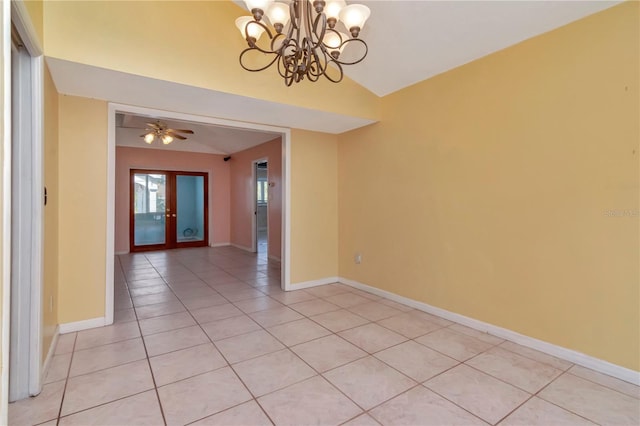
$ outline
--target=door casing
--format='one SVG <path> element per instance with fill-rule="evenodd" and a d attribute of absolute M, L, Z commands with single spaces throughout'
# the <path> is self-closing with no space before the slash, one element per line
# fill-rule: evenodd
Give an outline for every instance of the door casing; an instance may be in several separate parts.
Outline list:
<path fill-rule="evenodd" d="M 38 37 L 23 2 L 11 2 L 11 8 L 3 8 L 4 25 L 10 16 L 9 32 L 12 24 L 22 47 L 12 55 L 15 61 L 9 86 L 5 78 L 5 89 L 11 100 L 11 90 L 16 90 L 15 103 L 9 109 L 12 119 L 5 122 L 11 132 L 10 138 L 5 139 L 3 173 L 3 255 L 4 271 L 3 282 L 11 282 L 11 289 L 3 288 L 3 365 L 7 366 L 2 373 L 2 393 L 12 401 L 39 394 L 42 388 L 43 357 L 42 350 L 42 307 L 44 206 L 42 198 L 44 185 L 43 146 L 44 63 Z M 4 419 L 6 413 L 3 400 L 0 418 Z M 5 102 L 5 121 L 7 111 Z"/>

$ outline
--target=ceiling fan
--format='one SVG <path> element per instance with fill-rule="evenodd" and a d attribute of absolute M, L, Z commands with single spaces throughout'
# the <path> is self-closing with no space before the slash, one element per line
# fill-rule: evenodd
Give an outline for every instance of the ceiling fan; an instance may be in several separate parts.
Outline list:
<path fill-rule="evenodd" d="M 185 140 L 188 138 L 180 134 L 194 134 L 193 130 L 185 129 L 171 129 L 164 123 L 158 120 L 153 123 L 145 123 L 148 127 L 145 129 L 146 133 L 139 136 L 144 138 L 144 141 L 148 144 L 153 143 L 158 138 L 165 145 L 169 145 L 174 139 Z"/>

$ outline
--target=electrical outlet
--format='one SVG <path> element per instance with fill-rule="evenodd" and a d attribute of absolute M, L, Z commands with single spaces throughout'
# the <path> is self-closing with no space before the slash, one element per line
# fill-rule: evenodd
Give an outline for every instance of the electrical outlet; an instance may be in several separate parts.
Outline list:
<path fill-rule="evenodd" d="M 356 253 L 354 257 L 354 260 L 355 264 L 360 264 L 362 261 L 362 257 L 361 253 Z"/>

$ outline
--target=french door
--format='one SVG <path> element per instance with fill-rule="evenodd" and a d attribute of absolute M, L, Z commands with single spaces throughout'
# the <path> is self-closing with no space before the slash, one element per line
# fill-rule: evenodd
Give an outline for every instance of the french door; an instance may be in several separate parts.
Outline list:
<path fill-rule="evenodd" d="M 208 173 L 188 172 L 130 170 L 130 252 L 189 247 L 208 246 Z"/>

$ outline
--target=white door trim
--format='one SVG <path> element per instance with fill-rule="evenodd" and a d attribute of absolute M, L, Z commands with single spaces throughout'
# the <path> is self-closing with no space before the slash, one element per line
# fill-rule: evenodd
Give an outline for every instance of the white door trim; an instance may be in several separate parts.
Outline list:
<path fill-rule="evenodd" d="M 15 160 L 19 162 L 18 166 L 27 170 L 27 178 L 13 181 L 10 192 L 12 198 L 19 194 L 27 194 L 11 209 L 20 209 L 20 221 L 14 224 L 17 234 L 12 235 L 12 245 L 16 245 L 17 240 L 22 240 L 18 250 L 12 252 L 12 261 L 18 268 L 14 273 L 27 277 L 30 285 L 26 288 L 19 286 L 22 291 L 12 296 L 15 300 L 11 301 L 12 308 L 19 308 L 12 318 L 19 323 L 10 325 L 11 329 L 18 330 L 21 338 L 10 341 L 10 349 L 23 355 L 19 358 L 10 359 L 8 367 L 15 372 L 14 388 L 9 388 L 9 398 L 17 399 L 39 394 L 42 387 L 42 309 L 44 207 L 42 200 L 44 184 L 43 162 L 44 88 L 43 80 L 44 68 L 41 45 L 24 3 L 11 1 L 11 19 L 23 43 L 25 54 L 18 65 L 25 68 L 29 80 L 18 81 L 27 96 L 25 108 L 19 107 L 25 115 L 17 117 L 20 121 L 17 129 L 13 129 L 13 134 L 27 135 L 19 141 L 24 149 L 13 153 L 11 161 Z"/>
<path fill-rule="evenodd" d="M 198 122 L 236 128 L 273 132 L 282 134 L 282 153 L 283 157 L 282 178 L 284 183 L 283 200 L 281 259 L 281 286 L 283 290 L 291 290 L 290 275 L 290 244 L 291 238 L 290 211 L 290 165 L 291 131 L 287 128 L 217 118 L 142 107 L 109 102 L 108 107 L 108 138 L 107 171 L 108 175 L 107 184 L 107 222 L 106 261 L 107 273 L 105 295 L 105 321 L 107 325 L 113 323 L 113 310 L 114 306 L 113 293 L 114 242 L 115 236 L 115 154 L 116 150 L 115 117 L 117 112 L 124 112 L 158 117 L 164 119 L 172 119 Z"/>
<path fill-rule="evenodd" d="M 2 218 L 1 222 L 2 230 L 2 339 L 1 347 L 2 359 L 0 394 L 0 424 L 8 424 L 8 390 L 9 376 L 8 372 L 9 358 L 10 300 L 10 270 L 11 248 L 11 71 L 11 9 L 10 2 L 4 0 L 1 4 L 2 52 L 2 101 L 3 108 L 2 145 Z"/>

